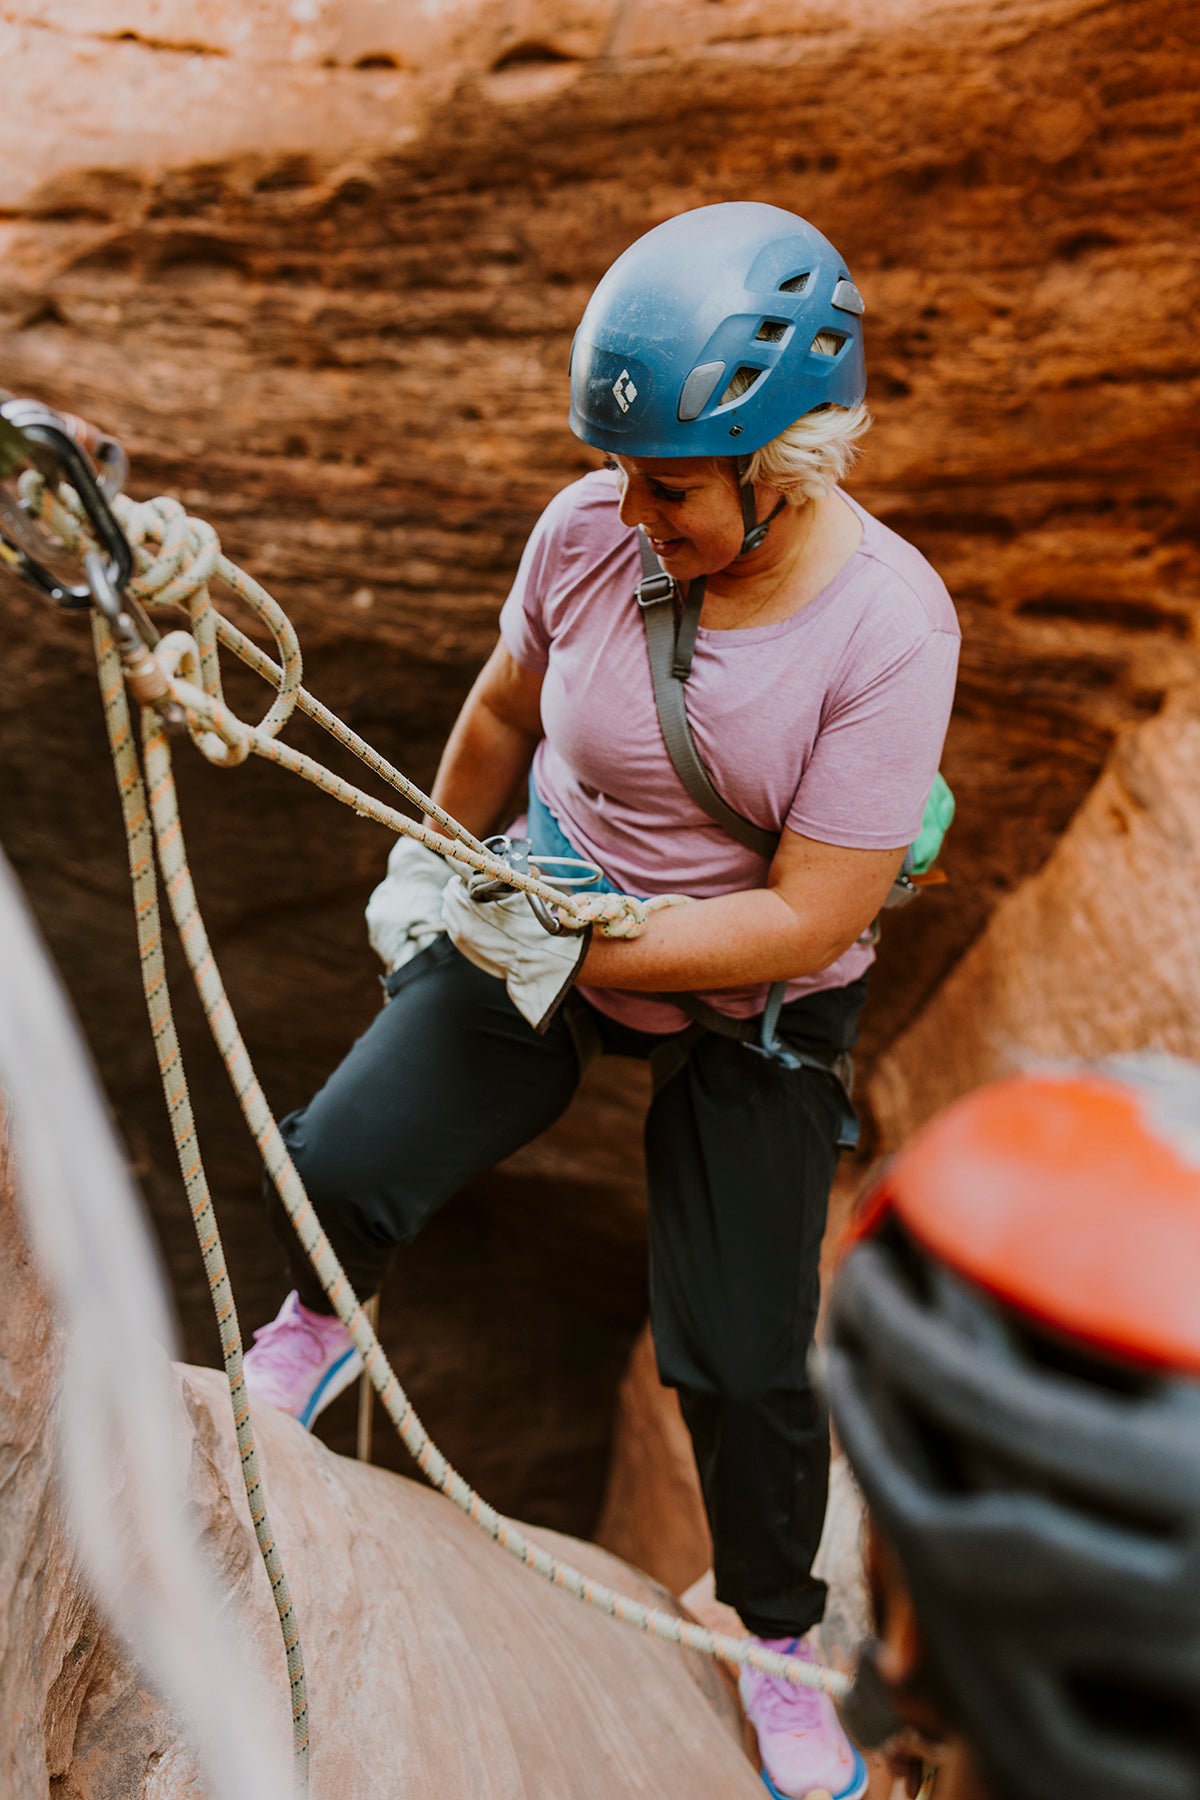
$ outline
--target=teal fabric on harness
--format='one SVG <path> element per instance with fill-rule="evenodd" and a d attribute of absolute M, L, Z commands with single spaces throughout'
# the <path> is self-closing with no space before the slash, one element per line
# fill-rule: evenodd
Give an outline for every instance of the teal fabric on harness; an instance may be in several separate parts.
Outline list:
<path fill-rule="evenodd" d="M 529 783 L 527 814 L 527 834 L 531 845 L 531 856 L 535 859 L 539 854 L 545 857 L 558 856 L 578 858 L 580 854 L 564 834 L 557 820 L 540 796 L 531 776 Z M 583 891 L 587 893 L 614 893 L 622 891 L 601 872 L 599 879 L 589 884 Z M 634 896 L 643 899 L 647 896 Z"/>
<path fill-rule="evenodd" d="M 921 830 L 910 848 L 905 866 L 911 873 L 922 875 L 927 873 L 939 855 L 956 810 L 955 797 L 940 771 L 936 776 L 925 807 Z"/>

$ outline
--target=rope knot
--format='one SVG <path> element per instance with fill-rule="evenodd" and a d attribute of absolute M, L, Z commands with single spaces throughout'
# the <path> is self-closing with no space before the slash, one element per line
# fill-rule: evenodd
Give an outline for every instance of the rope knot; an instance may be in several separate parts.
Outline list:
<path fill-rule="evenodd" d="M 163 495 L 140 505 L 121 496 L 115 505 L 118 516 L 134 550 L 138 573 L 130 588 L 134 596 L 145 604 L 172 605 L 190 608 L 192 603 L 208 604 L 207 590 L 221 560 L 221 545 L 216 531 L 208 522 L 190 517 L 178 500 Z"/>
<path fill-rule="evenodd" d="M 656 911 L 687 902 L 688 897 L 681 895 L 658 896 L 644 901 L 634 896 L 617 893 L 577 895 L 571 908 L 575 919 L 583 923 L 591 923 L 607 938 L 630 940 L 638 938 L 644 933 L 649 916 Z"/>

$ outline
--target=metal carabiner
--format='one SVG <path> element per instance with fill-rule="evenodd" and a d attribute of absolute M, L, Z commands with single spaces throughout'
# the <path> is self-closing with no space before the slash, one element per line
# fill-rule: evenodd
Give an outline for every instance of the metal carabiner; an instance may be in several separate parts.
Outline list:
<path fill-rule="evenodd" d="M 523 838 L 511 838 L 500 832 L 482 840 L 485 849 L 521 874 L 529 873 L 530 840 Z M 484 878 L 474 877 L 469 885 L 471 899 L 488 902 L 503 898 L 515 891 L 510 884 L 498 877 Z"/>
<path fill-rule="evenodd" d="M 562 855 L 543 855 L 535 852 L 530 855 L 529 871 L 552 887 L 567 893 L 573 888 L 586 887 L 601 879 L 602 872 L 599 866 L 581 857 Z M 527 892 L 526 898 L 536 918 L 549 935 L 559 935 L 570 929 L 561 916 L 554 913 L 541 896 Z M 576 868 L 583 872 L 572 876 L 563 872 L 568 868 Z"/>
<path fill-rule="evenodd" d="M 61 610 L 97 610 L 107 619 L 120 652 L 130 690 L 143 705 L 153 706 L 171 728 L 185 726 L 184 708 L 171 698 L 168 679 L 153 655 L 161 637 L 142 606 L 126 590 L 134 570 L 133 550 L 110 504 L 121 488 L 129 466 L 122 446 L 76 415 L 60 414 L 36 401 L 17 399 L 0 391 L 0 560 Z M 83 555 L 85 583 L 73 583 L 60 576 L 41 559 L 57 548 L 49 533 L 39 529 L 26 504 L 3 486 L 22 466 L 35 470 L 53 489 L 67 481 L 77 494 L 96 547 Z"/>
<path fill-rule="evenodd" d="M 511 838 L 504 834 L 497 834 L 483 840 L 484 846 L 494 855 L 500 858 L 519 874 L 531 874 L 530 861 L 531 841 L 527 838 Z M 474 882 L 470 887 L 471 899 L 485 903 L 505 898 L 518 890 L 499 877 Z M 564 928 L 539 895 L 527 893 L 526 898 L 538 921 L 549 934 L 556 935 Z"/>
<path fill-rule="evenodd" d="M 567 929 L 560 916 L 554 913 L 540 895 L 527 892 L 526 898 L 536 920 L 549 935 L 560 935 Z"/>
<path fill-rule="evenodd" d="M 133 551 L 109 503 L 119 489 L 128 468 L 122 446 L 71 415 L 63 415 L 37 401 L 0 394 L 0 532 L 6 564 L 51 603 L 64 610 L 84 610 L 92 605 L 95 593 L 90 583 L 75 583 L 57 575 L 44 559 L 55 546 L 36 524 L 25 504 L 3 486 L 22 464 L 35 470 L 54 488 L 65 480 L 78 496 L 92 534 L 103 556 L 107 587 L 120 591 L 130 581 L 134 566 Z"/>
<path fill-rule="evenodd" d="M 601 877 L 601 869 L 585 859 L 571 856 L 540 856 L 533 852 L 531 840 L 525 837 L 511 838 L 505 834 L 497 834 L 483 840 L 484 847 L 507 863 L 516 873 L 538 877 L 552 887 L 560 888 L 565 892 L 572 888 L 589 885 Z M 549 935 L 560 935 L 569 928 L 540 895 L 525 890 L 525 897 L 537 921 Z M 470 885 L 469 891 L 473 900 L 488 902 L 504 898 L 517 890 L 499 877 L 481 879 L 477 877 Z M 575 867 L 585 872 L 576 875 L 548 875 L 542 865 L 559 865 Z"/>

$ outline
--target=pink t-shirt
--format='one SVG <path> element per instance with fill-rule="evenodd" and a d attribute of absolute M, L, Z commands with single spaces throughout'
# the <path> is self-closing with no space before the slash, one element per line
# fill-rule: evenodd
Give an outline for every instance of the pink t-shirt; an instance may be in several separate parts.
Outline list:
<path fill-rule="evenodd" d="M 868 849 L 896 848 L 916 839 L 939 760 L 953 698 L 960 631 L 942 580 L 918 551 L 843 494 L 863 524 L 862 543 L 834 579 L 794 616 L 780 623 L 730 630 L 700 629 L 685 694 L 688 718 L 698 751 L 719 793 L 737 812 L 775 833 L 785 828 L 826 843 Z M 633 593 L 642 574 L 636 534 L 621 524 L 613 476 L 600 470 L 572 484 L 552 500 L 529 539 L 499 621 L 503 640 L 518 664 L 545 675 L 540 702 L 544 734 L 533 764 L 535 787 L 578 853 L 598 863 L 617 888 L 640 896 L 679 891 L 701 899 L 764 885 L 769 864 L 713 823 L 682 786 L 667 755 L 655 708 L 643 623 Z M 640 993 L 584 989 L 592 1003 L 619 1021 L 649 1032 L 674 1031 L 687 1021 L 677 1007 Z M 790 983 L 786 998 L 844 985 L 863 973 L 875 956 L 869 945 L 855 944 L 827 968 Z M 762 985 L 704 994 L 703 998 L 733 1017 L 761 1012 L 767 991 Z"/>

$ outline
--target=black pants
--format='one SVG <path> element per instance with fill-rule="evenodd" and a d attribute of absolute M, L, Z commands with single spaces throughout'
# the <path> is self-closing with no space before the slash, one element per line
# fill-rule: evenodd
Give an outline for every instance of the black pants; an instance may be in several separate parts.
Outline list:
<path fill-rule="evenodd" d="M 836 1084 L 818 1070 L 788 1070 L 737 1043 L 695 1031 L 685 1060 L 656 1092 L 646 1120 L 652 1329 L 661 1379 L 677 1389 L 693 1444 L 714 1543 L 716 1591 L 758 1636 L 801 1634 L 822 1616 L 826 1589 L 810 1574 L 826 1511 L 829 1451 L 827 1422 L 809 1383 L 807 1361 L 818 1307 L 818 1261 L 844 1108 Z M 501 982 L 479 971 L 443 939 L 388 979 L 392 998 L 310 1104 L 283 1122 L 284 1137 L 324 1227 L 360 1298 L 380 1289 L 396 1244 L 411 1241 L 438 1207 L 477 1175 L 541 1133 L 566 1109 L 579 1081 L 578 1034 L 562 1011 L 539 1038 L 513 1007 Z M 779 1035 L 799 1049 L 834 1052 L 852 1046 L 866 983 L 793 1001 L 782 1012 Z M 303 1303 L 321 1312 L 331 1310 L 270 1184 L 268 1201 Z M 623 1027 L 587 1007 L 588 1020 L 606 1052 L 647 1058 L 664 1040 Z"/>

